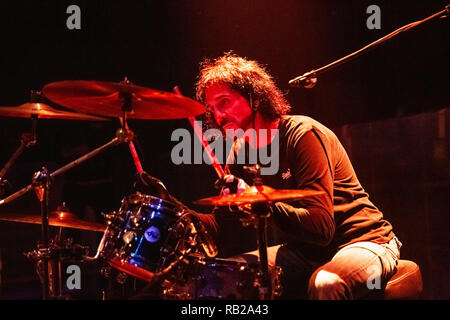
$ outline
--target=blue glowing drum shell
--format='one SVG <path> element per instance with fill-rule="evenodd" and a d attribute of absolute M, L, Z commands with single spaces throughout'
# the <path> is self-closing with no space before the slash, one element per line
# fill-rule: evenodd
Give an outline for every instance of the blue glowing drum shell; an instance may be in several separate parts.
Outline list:
<path fill-rule="evenodd" d="M 192 255 L 189 263 L 180 277 L 163 283 L 162 297 L 166 299 L 189 300 L 259 300 L 261 296 L 260 283 L 261 285 L 261 275 L 258 263 L 247 263 L 241 259 L 205 258 L 200 256 Z M 277 266 L 269 266 L 269 272 L 271 280 L 271 288 L 272 292 L 271 296 L 275 299 L 281 295 L 282 290 L 280 280 L 282 269 Z"/>
<path fill-rule="evenodd" d="M 191 277 L 188 282 L 190 289 L 190 294 L 193 299 L 205 299 L 246 300 L 255 300 L 259 299 L 258 286 L 258 266 L 231 260 L 216 258 L 198 267 L 195 276 Z"/>
<path fill-rule="evenodd" d="M 189 234 L 191 225 L 187 219 L 183 219 L 183 212 L 173 203 L 153 196 L 136 193 L 124 198 L 118 212 L 113 212 L 106 215 L 107 225 L 101 244 L 100 254 L 112 267 L 143 280 L 149 281 L 153 279 L 155 275 L 175 261 L 187 245 L 185 237 Z"/>

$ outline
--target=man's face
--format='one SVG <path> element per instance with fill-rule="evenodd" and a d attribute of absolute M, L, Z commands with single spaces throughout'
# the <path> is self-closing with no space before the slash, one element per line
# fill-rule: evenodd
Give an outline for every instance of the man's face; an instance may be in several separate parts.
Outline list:
<path fill-rule="evenodd" d="M 211 109 L 218 124 L 224 131 L 231 130 L 243 129 L 244 131 L 251 127 L 251 118 L 252 112 L 247 100 L 236 90 L 233 89 L 226 85 L 214 84 L 209 87 L 205 90 L 206 102 L 207 106 Z"/>

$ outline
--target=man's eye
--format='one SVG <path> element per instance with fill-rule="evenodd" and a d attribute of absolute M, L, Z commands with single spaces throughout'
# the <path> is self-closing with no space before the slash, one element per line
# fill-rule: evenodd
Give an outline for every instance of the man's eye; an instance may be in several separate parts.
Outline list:
<path fill-rule="evenodd" d="M 223 107 L 228 105 L 230 101 L 231 100 L 224 98 L 226 99 L 222 99 L 219 104 L 220 107 Z"/>

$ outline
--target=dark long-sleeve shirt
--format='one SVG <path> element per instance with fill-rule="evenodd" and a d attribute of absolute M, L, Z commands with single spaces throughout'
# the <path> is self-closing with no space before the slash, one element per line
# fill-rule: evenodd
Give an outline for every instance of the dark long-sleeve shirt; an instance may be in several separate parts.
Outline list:
<path fill-rule="evenodd" d="M 386 243 L 394 237 L 391 224 L 383 218 L 383 215 L 371 201 L 359 181 L 348 156 L 341 143 L 333 132 L 318 122 L 306 116 L 283 116 L 279 122 L 279 168 L 276 174 L 263 176 L 263 183 L 275 189 L 297 189 L 323 191 L 323 195 L 313 197 L 294 202 L 277 202 L 272 205 L 270 222 L 275 228 L 283 233 L 288 244 L 304 252 L 309 252 L 315 255 L 322 255 L 333 254 L 336 250 L 354 242 L 367 241 L 378 243 Z M 231 167 L 233 174 L 244 179 L 248 184 L 252 185 L 252 177 L 242 169 L 242 165 L 235 165 Z"/>

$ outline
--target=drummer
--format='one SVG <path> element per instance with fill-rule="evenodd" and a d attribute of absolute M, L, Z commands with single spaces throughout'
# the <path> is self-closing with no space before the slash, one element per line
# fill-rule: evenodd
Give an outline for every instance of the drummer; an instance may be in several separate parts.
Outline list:
<path fill-rule="evenodd" d="M 279 168 L 275 174 L 263 176 L 263 184 L 276 189 L 294 189 L 324 191 L 322 195 L 295 202 L 276 202 L 270 208 L 269 224 L 284 236 L 285 244 L 267 248 L 269 264 L 280 266 L 283 271 L 282 280 L 283 292 L 282 299 L 357 299 L 367 294 L 378 284 L 385 284 L 396 270 L 401 244 L 395 235 L 391 224 L 384 218 L 382 213 L 371 201 L 361 185 L 345 150 L 333 132 L 317 121 L 307 116 L 287 115 L 291 107 L 266 70 L 257 62 L 240 57 L 232 53 L 227 53 L 219 58 L 202 62 L 196 88 L 196 98 L 207 107 L 207 120 L 210 128 L 218 128 L 224 131 L 230 129 L 255 130 L 257 136 L 248 135 L 244 145 L 248 148 L 264 148 L 275 142 L 279 144 Z M 244 180 L 248 185 L 252 185 L 252 177 L 239 163 L 229 166 L 235 181 Z M 277 141 L 273 135 L 260 135 L 261 129 L 277 129 Z M 257 252 L 241 255 L 249 261 L 257 261 Z M 235 187 L 242 184 L 233 183 L 226 185 L 230 192 L 238 192 Z"/>

